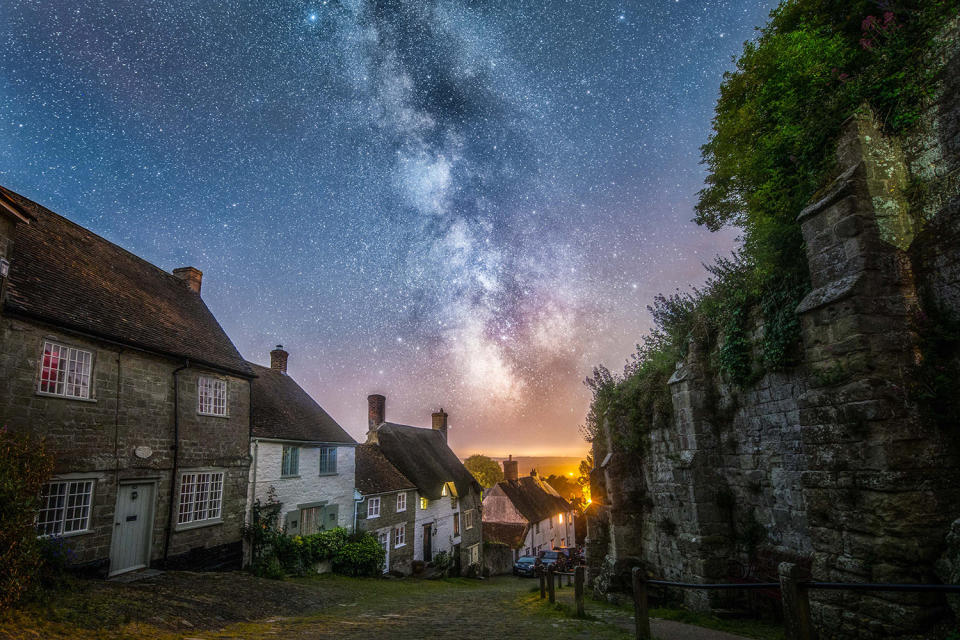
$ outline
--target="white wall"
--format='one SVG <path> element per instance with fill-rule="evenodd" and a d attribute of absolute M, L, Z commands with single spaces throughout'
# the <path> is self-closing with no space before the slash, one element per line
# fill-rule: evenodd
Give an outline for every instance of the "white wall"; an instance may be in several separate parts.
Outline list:
<path fill-rule="evenodd" d="M 253 459 L 250 475 L 250 500 L 247 512 L 257 498 L 264 504 L 271 486 L 275 488 L 278 500 L 283 504 L 280 520 L 281 526 L 286 520 L 286 514 L 298 509 L 297 505 L 325 501 L 329 504 L 339 504 L 337 525 L 352 530 L 354 514 L 355 450 L 354 446 L 337 446 L 337 475 L 319 475 L 319 446 L 301 446 L 299 456 L 299 477 L 281 478 L 282 443 L 253 440 L 251 444 L 251 455 Z"/>
<path fill-rule="evenodd" d="M 573 512 L 564 512 L 563 517 L 563 523 L 559 523 L 559 514 L 543 520 L 539 524 L 539 533 L 535 524 L 531 525 L 524 544 L 523 555 L 533 555 L 537 546 L 542 545 L 542 550 L 552 550 L 551 541 L 553 539 L 553 546 L 561 546 L 561 540 L 565 542 L 564 546 L 571 547 L 576 546 L 573 518 Z"/>
<path fill-rule="evenodd" d="M 451 496 L 445 496 L 435 500 L 430 500 L 426 510 L 420 508 L 420 500 L 418 495 L 415 503 L 416 511 L 413 540 L 415 545 L 414 550 L 414 560 L 423 560 L 423 526 L 428 523 L 435 524 L 435 532 L 432 537 L 432 544 L 433 556 L 442 551 L 452 555 L 453 546 L 461 543 L 462 536 L 454 536 L 454 514 L 459 512 L 461 534 L 466 523 L 462 511 L 463 503 L 458 499 L 456 508 L 451 507 Z M 473 527 L 481 526 L 479 510 L 473 509 Z"/>

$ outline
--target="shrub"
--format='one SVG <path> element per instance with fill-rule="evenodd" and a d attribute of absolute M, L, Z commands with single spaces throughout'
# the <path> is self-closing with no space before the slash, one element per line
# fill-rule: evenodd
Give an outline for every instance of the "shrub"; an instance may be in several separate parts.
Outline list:
<path fill-rule="evenodd" d="M 332 568 L 337 573 L 350 576 L 363 577 L 374 577 L 380 575 L 383 569 L 385 557 L 385 552 L 375 537 L 367 532 L 358 532 L 349 536 L 347 540 L 337 551 L 332 559 Z"/>
<path fill-rule="evenodd" d="M 53 469 L 53 459 L 47 454 L 43 441 L 27 435 L 15 433 L 4 428 L 0 430 L 0 609 L 6 608 L 20 600 L 35 585 L 42 568 L 41 544 L 38 540 L 35 525 L 36 516 L 39 508 L 39 496 Z"/>

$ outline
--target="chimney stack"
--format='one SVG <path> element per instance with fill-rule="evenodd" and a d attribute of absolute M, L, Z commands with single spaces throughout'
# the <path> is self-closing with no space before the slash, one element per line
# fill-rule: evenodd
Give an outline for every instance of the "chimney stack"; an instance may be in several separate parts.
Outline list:
<path fill-rule="evenodd" d="M 439 411 L 432 414 L 432 428 L 442 433 L 445 440 L 446 441 L 448 437 L 448 415 L 441 407 Z"/>
<path fill-rule="evenodd" d="M 512 459 L 512 453 L 508 459 L 502 463 L 503 465 L 504 476 L 506 481 L 515 482 L 519 480 L 518 471 L 518 462 Z"/>
<path fill-rule="evenodd" d="M 199 295 L 201 291 L 202 277 L 202 272 L 197 268 L 188 266 L 174 269 L 172 272 L 174 276 L 182 280 L 186 286 Z"/>
<path fill-rule="evenodd" d="M 368 396 L 368 421 L 367 444 L 375 444 L 378 442 L 377 435 L 377 430 L 379 426 L 385 422 L 385 396 L 377 394 L 372 394 Z"/>
<path fill-rule="evenodd" d="M 287 365 L 289 353 L 283 349 L 283 345 L 277 345 L 275 349 L 270 352 L 271 360 L 271 369 L 279 371 L 285 374 L 287 373 Z"/>
<path fill-rule="evenodd" d="M 531 468 L 530 475 L 531 477 L 536 478 L 538 477 L 538 473 L 536 469 L 534 467 L 532 470 Z"/>

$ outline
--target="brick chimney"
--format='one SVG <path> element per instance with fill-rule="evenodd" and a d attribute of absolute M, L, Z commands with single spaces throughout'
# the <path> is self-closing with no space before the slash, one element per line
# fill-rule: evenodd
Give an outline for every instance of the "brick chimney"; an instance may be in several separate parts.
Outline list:
<path fill-rule="evenodd" d="M 518 481 L 518 462 L 512 459 L 512 453 L 507 460 L 502 462 L 505 480 L 508 481 L 514 482 Z"/>
<path fill-rule="evenodd" d="M 368 396 L 368 421 L 367 444 L 374 444 L 378 443 L 377 432 L 378 427 L 385 422 L 385 396 L 377 394 L 372 394 Z"/>
<path fill-rule="evenodd" d="M 432 428 L 442 433 L 446 442 L 448 435 L 448 415 L 441 407 L 439 411 L 432 414 Z"/>
<path fill-rule="evenodd" d="M 283 345 L 277 345 L 275 349 L 270 352 L 271 360 L 271 369 L 279 371 L 285 374 L 287 373 L 287 365 L 289 353 L 283 349 Z"/>
<path fill-rule="evenodd" d="M 186 267 L 177 268 L 172 271 L 173 275 L 181 279 L 187 287 L 191 289 L 195 293 L 199 295 L 201 291 L 202 277 L 202 272 L 197 268 L 188 266 Z"/>

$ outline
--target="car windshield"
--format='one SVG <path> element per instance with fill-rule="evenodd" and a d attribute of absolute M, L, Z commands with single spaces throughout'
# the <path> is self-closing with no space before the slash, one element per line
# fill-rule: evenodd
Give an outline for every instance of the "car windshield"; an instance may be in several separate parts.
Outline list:
<path fill-rule="evenodd" d="M 535 558 L 531 557 L 520 557 L 517 562 L 521 564 L 531 564 L 535 563 Z"/>
<path fill-rule="evenodd" d="M 559 556 L 559 552 L 549 551 L 548 552 L 544 552 L 543 556 L 544 558 L 555 559 Z"/>

